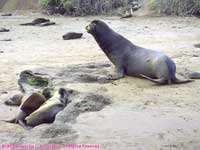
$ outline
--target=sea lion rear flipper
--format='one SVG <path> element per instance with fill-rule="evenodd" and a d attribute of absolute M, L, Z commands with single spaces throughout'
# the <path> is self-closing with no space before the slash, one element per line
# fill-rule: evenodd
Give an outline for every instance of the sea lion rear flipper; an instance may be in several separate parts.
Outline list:
<path fill-rule="evenodd" d="M 6 120 L 0 120 L 2 121 L 10 123 L 17 123 L 17 122 L 16 118 L 12 118 L 14 119 Z"/>
<path fill-rule="evenodd" d="M 19 24 L 23 26 L 30 25 L 35 25 L 32 23 L 22 23 L 24 24 Z"/>
<path fill-rule="evenodd" d="M 161 85 L 166 83 L 166 79 L 165 78 L 153 79 L 149 77 L 142 74 L 140 74 L 140 76 L 153 82 Z"/>
<path fill-rule="evenodd" d="M 20 120 L 19 119 L 18 124 L 24 128 L 24 129 L 29 130 L 33 127 L 31 127 L 26 125 L 26 123 Z"/>
<path fill-rule="evenodd" d="M 175 80 L 174 78 L 173 83 L 178 84 L 182 84 L 192 82 L 194 82 L 194 80 L 188 79 L 179 79 L 175 77 Z"/>

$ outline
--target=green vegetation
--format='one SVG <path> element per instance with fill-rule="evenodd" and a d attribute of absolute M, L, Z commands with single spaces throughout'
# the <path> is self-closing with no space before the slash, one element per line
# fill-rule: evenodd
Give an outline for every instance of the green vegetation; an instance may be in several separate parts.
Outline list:
<path fill-rule="evenodd" d="M 200 15 L 200 0 L 151 0 L 151 1 L 150 5 L 152 10 L 154 10 L 159 13 L 163 14 L 172 15 L 179 15 L 183 16 L 194 15 Z"/>
<path fill-rule="evenodd" d="M 131 3 L 139 3 L 144 2 L 149 4 L 150 8 L 156 12 L 161 14 L 174 15 L 200 15 L 200 0 L 148 0 L 150 1 L 144 0 L 40 0 L 40 4 L 46 8 L 50 6 L 51 12 L 52 14 L 57 13 L 68 15 L 82 16 L 85 15 L 93 15 L 112 14 L 116 14 L 120 12 L 117 12 L 118 9 L 125 10 L 128 8 Z"/>
<path fill-rule="evenodd" d="M 47 87 L 49 84 L 49 80 L 48 79 L 37 77 L 31 76 L 27 78 L 27 80 L 28 84 L 32 86 Z"/>
<path fill-rule="evenodd" d="M 69 9 L 73 8 L 74 6 L 75 8 L 74 2 L 73 4 L 72 0 L 63 0 L 63 3 L 62 1 L 64 8 Z"/>
<path fill-rule="evenodd" d="M 113 12 L 117 9 L 121 7 L 125 6 L 128 0 L 89 0 L 40 0 L 40 4 L 44 7 L 46 7 L 46 8 L 50 6 L 53 13 L 60 13 L 60 11 L 62 15 L 63 12 L 68 15 L 74 14 L 72 15 L 77 15 L 81 16 L 86 15 L 93 15 L 104 14 L 108 14 Z M 54 6 L 54 10 L 52 7 L 52 6 Z M 63 11 L 65 8 L 65 12 Z"/>
<path fill-rule="evenodd" d="M 46 99 L 48 99 L 52 97 L 53 97 L 53 96 L 55 93 L 55 88 L 51 87 L 46 87 L 48 88 L 44 88 L 42 92 L 42 95 L 45 96 Z"/>
<path fill-rule="evenodd" d="M 47 7 L 49 3 L 49 0 L 40 0 L 39 2 L 43 7 Z"/>
<path fill-rule="evenodd" d="M 58 6 L 61 2 L 62 4 L 61 0 L 39 0 L 39 3 L 44 7 L 46 7 L 50 5 L 53 6 Z"/>

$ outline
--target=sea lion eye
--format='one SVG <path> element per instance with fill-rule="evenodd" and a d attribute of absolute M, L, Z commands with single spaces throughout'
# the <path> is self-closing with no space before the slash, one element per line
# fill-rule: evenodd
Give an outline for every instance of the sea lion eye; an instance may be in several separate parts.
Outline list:
<path fill-rule="evenodd" d="M 96 26 L 96 23 L 93 23 L 91 24 L 93 28 L 94 27 Z"/>

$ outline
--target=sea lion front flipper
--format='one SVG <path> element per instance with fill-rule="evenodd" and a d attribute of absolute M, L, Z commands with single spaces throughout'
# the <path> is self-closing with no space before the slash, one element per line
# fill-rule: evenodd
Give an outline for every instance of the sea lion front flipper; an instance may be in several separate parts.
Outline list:
<path fill-rule="evenodd" d="M 107 79 L 110 80 L 116 80 L 120 79 L 124 77 L 124 71 L 123 67 L 120 66 L 115 68 L 115 73 L 108 75 Z"/>

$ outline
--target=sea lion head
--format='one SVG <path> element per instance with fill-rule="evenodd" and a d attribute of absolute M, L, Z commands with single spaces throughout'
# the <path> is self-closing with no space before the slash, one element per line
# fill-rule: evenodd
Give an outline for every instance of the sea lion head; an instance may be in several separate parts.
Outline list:
<path fill-rule="evenodd" d="M 102 21 L 98 20 L 94 20 L 87 26 L 86 27 L 87 32 L 91 34 L 95 34 L 102 31 L 105 31 L 110 28 Z"/>
<path fill-rule="evenodd" d="M 61 103 L 65 106 L 71 102 L 70 98 L 69 100 L 70 91 L 65 90 L 67 89 L 61 88 L 58 90 L 58 94 L 60 95 L 60 99 Z"/>

